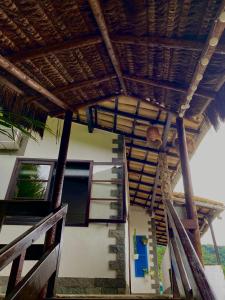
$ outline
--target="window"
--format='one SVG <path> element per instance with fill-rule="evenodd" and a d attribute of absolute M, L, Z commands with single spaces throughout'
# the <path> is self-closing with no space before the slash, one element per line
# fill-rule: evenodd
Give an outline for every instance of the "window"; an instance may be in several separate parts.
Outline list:
<path fill-rule="evenodd" d="M 11 200 L 21 200 L 44 201 L 52 201 L 52 196 L 56 167 L 56 160 L 40 160 L 18 159 L 17 160 L 10 183 L 6 199 Z M 89 211 L 90 191 L 91 185 L 92 165 L 92 161 L 68 161 L 66 165 L 65 175 L 62 194 L 62 203 L 68 203 L 68 211 L 66 221 L 66 226 L 87 226 L 88 224 Z M 31 221 L 27 222 L 23 219 L 18 219 L 18 224 L 30 224 Z M 15 219 L 13 223 L 15 224 Z"/>

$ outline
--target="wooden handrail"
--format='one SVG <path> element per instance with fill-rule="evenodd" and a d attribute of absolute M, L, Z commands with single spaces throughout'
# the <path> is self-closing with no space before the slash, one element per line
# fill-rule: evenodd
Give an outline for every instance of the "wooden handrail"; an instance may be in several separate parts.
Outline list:
<path fill-rule="evenodd" d="M 56 278 L 59 263 L 60 253 L 61 235 L 64 224 L 67 211 L 67 205 L 64 205 L 47 216 L 13 241 L 9 244 L 4 246 L 0 249 L 0 271 L 10 263 L 13 262 L 9 278 L 5 299 L 15 299 L 19 300 L 26 299 L 43 299 L 42 294 L 41 294 L 47 283 L 50 290 L 54 288 L 55 276 Z M 48 233 L 54 226 L 56 229 L 56 238 L 54 242 L 49 248 L 44 248 L 42 244 L 41 252 L 39 248 L 38 260 L 39 260 L 22 280 L 21 277 L 24 261 L 26 258 L 26 252 L 29 247 L 34 247 L 33 243 L 42 235 Z"/>
<path fill-rule="evenodd" d="M 206 276 L 202 265 L 189 238 L 189 237 L 175 209 L 170 201 L 164 201 L 164 202 L 167 212 L 169 218 L 172 222 L 170 222 L 173 230 L 174 230 L 173 225 L 173 221 L 174 222 L 175 228 L 179 236 L 179 238 L 183 248 L 189 264 L 192 274 L 197 286 L 202 299 L 207 300 L 215 300 L 217 299 L 210 285 Z"/>
<path fill-rule="evenodd" d="M 58 221 L 66 216 L 67 209 L 67 205 L 64 206 L 54 213 L 49 214 L 48 216 L 29 229 L 9 244 L 4 247 L 0 250 L 0 271 L 16 258 L 24 251 L 35 241 L 43 234 L 47 232 L 50 228 L 58 222 Z"/>

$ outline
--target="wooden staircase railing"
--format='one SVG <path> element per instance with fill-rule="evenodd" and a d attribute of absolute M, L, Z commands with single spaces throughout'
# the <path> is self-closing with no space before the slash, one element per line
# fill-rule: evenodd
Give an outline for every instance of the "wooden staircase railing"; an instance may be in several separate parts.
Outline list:
<path fill-rule="evenodd" d="M 59 263 L 61 243 L 61 236 L 65 221 L 67 210 L 67 204 L 54 211 L 40 221 L 9 244 L 0 246 L 0 271 L 4 269 L 8 264 L 12 263 L 5 299 L 28 300 L 43 299 L 46 290 L 48 294 L 53 294 L 54 285 Z M 34 215 L 42 216 L 49 212 L 48 204 L 44 203 L 39 203 L 30 201 L 30 203 L 21 201 L 21 207 L 17 211 L 17 215 Z M 16 215 L 16 211 L 15 208 L 19 206 L 18 201 L 1 201 L 0 205 L 1 211 L 1 216 L 6 215 Z M 54 243 L 52 243 L 50 247 L 44 247 L 44 245 L 36 244 L 32 244 L 42 236 L 47 234 L 52 228 L 55 228 L 55 234 Z M 22 278 L 21 276 L 24 264 L 24 260 L 38 260 L 29 272 Z M 38 209 L 35 212 L 34 208 Z"/>
<path fill-rule="evenodd" d="M 170 201 L 164 201 L 165 209 L 167 216 L 169 243 L 171 258 L 171 264 L 172 270 L 175 275 L 177 282 L 178 290 L 182 289 L 187 299 L 192 299 L 213 300 L 217 299 L 209 283 L 207 278 L 203 267 L 198 257 L 189 237 L 187 232 L 184 227 L 173 205 Z"/>

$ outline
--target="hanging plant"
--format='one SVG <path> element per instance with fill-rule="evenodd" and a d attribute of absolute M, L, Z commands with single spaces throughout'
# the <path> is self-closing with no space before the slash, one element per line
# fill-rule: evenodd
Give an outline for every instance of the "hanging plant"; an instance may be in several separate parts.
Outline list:
<path fill-rule="evenodd" d="M 149 145 L 149 146 L 160 147 L 162 143 L 162 140 L 161 135 L 157 126 L 151 125 L 147 128 L 146 133 L 146 139 Z"/>
<path fill-rule="evenodd" d="M 143 236 L 142 238 L 142 242 L 145 246 L 146 245 L 148 244 L 148 240 L 146 236 Z"/>

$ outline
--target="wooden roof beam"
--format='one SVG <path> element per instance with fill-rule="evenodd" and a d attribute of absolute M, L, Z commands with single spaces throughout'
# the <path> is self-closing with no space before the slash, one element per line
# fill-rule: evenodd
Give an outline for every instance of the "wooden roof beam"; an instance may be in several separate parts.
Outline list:
<path fill-rule="evenodd" d="M 214 22 L 210 32 L 207 40 L 203 49 L 199 60 L 194 72 L 191 82 L 187 91 L 185 94 L 183 103 L 180 108 L 179 115 L 182 118 L 190 107 L 190 103 L 192 100 L 196 90 L 197 90 L 200 83 L 206 70 L 207 66 L 216 50 L 216 47 L 220 40 L 225 28 L 225 0 L 223 0 L 221 4 L 218 12 L 217 17 Z M 210 102 L 209 100 L 206 106 L 204 103 L 204 110 L 206 109 Z M 201 113 L 204 112 L 202 108 Z"/>
<path fill-rule="evenodd" d="M 126 80 L 146 85 L 152 86 L 169 90 L 176 92 L 183 93 L 183 94 L 187 93 L 187 89 L 183 87 L 180 85 L 166 81 L 159 81 L 150 79 L 142 78 L 136 76 L 126 75 L 124 73 L 123 78 Z M 200 97 L 210 99 L 210 100 L 214 99 L 215 95 L 215 93 L 210 91 L 201 90 L 197 92 L 195 92 L 195 95 Z"/>
<path fill-rule="evenodd" d="M 10 54 L 7 57 L 10 61 L 14 63 L 18 63 L 29 59 L 29 60 L 34 59 L 38 57 L 45 56 L 45 55 L 58 53 L 65 50 L 68 50 L 76 48 L 81 48 L 85 47 L 92 46 L 102 43 L 103 41 L 101 36 L 90 36 L 88 37 L 76 38 L 76 39 L 65 41 L 52 45 L 44 46 L 39 48 L 27 50 L 24 50 L 16 53 Z"/>
<path fill-rule="evenodd" d="M 64 110 L 71 110 L 71 108 L 65 103 L 50 92 L 49 91 L 27 75 L 21 70 L 1 55 L 0 56 L 0 67 L 1 67 L 11 74 L 26 85 L 40 94 L 56 105 Z"/>
<path fill-rule="evenodd" d="M 106 81 L 109 81 L 117 78 L 116 75 L 110 75 L 100 78 L 98 78 L 87 80 L 80 82 L 75 82 L 68 84 L 64 86 L 58 87 L 51 90 L 52 93 L 57 94 L 66 92 L 80 89 L 89 87 L 93 85 L 97 85 Z M 83 107 L 88 106 L 92 104 L 92 102 L 86 101 L 84 104 L 80 104 L 76 105 L 79 106 Z M 36 97 L 32 97 L 27 100 L 27 102 L 31 103 L 32 102 L 38 100 Z"/>
<path fill-rule="evenodd" d="M 125 45 L 131 45 L 149 47 L 161 47 L 167 49 L 171 49 L 196 51 L 201 52 L 204 46 L 204 42 L 199 41 L 195 41 L 184 39 L 167 38 L 163 37 L 150 37 L 152 36 L 146 37 L 139 37 L 131 35 L 111 35 L 111 40 L 113 43 Z M 215 51 L 216 54 L 225 55 L 225 45 L 221 45 L 216 48 Z"/>
<path fill-rule="evenodd" d="M 108 30 L 104 16 L 100 5 L 100 1 L 96 0 L 89 0 L 89 4 L 91 8 L 93 14 L 95 18 L 104 41 L 107 50 L 113 66 L 118 77 L 122 90 L 122 92 L 126 95 L 128 94 L 124 79 L 123 78 L 121 68 L 119 61 L 116 56 L 115 49 L 114 51 L 113 45 L 110 39 Z"/>

